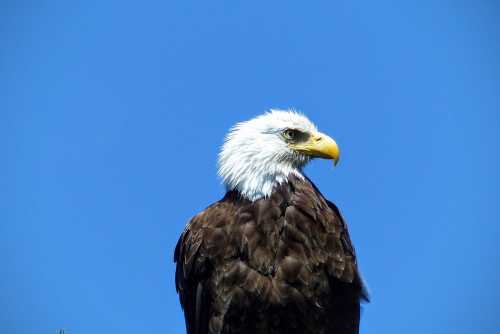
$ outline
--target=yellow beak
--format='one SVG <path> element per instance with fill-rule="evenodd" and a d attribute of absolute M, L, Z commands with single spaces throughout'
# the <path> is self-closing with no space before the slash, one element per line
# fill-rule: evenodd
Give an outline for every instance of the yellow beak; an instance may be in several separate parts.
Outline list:
<path fill-rule="evenodd" d="M 327 135 L 320 132 L 316 132 L 318 133 L 313 133 L 307 141 L 302 143 L 292 144 L 289 146 L 293 149 L 302 153 L 315 157 L 330 159 L 334 160 L 334 165 L 336 166 L 339 160 L 340 155 L 340 151 L 338 145 L 332 138 Z"/>

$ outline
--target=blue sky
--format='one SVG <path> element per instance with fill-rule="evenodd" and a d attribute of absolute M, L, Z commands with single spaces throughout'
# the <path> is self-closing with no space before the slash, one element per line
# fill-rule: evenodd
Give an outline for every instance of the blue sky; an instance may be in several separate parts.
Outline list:
<path fill-rule="evenodd" d="M 184 333 L 183 317 L 174 288 L 172 256 L 174 245 L 188 218 L 224 194 L 216 172 L 216 153 L 229 126 L 255 116 L 272 107 L 300 109 L 340 144 L 343 156 L 335 171 L 326 161 L 315 161 L 305 170 L 326 196 L 338 204 L 346 218 L 373 301 L 364 308 L 361 333 L 491 333 L 500 331 L 499 184 L 500 77 L 499 8 L 493 1 L 420 1 L 410 4 L 399 1 L 251 1 L 142 1 L 3 1 L 0 12 L 0 130 L 2 154 L 0 185 L 0 333 L 53 333 L 62 328 L 71 333 Z"/>

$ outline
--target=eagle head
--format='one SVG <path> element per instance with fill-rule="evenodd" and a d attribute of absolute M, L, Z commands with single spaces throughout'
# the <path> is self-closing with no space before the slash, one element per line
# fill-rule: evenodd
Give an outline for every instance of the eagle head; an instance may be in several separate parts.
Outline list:
<path fill-rule="evenodd" d="M 339 149 L 335 141 L 325 134 L 319 132 L 314 124 L 302 114 L 288 110 L 270 110 L 269 112 L 247 121 L 238 123 L 232 127 L 226 137 L 219 155 L 219 167 L 218 172 L 228 190 L 236 190 L 244 197 L 252 201 L 269 196 L 275 186 L 286 181 L 291 174 L 303 179 L 302 168 L 313 158 L 320 158 L 333 159 L 335 166 L 339 159 Z"/>

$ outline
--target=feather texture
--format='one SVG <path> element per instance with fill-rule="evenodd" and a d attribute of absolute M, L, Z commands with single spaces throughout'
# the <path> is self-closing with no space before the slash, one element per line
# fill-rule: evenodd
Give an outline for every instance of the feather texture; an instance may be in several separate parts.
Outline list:
<path fill-rule="evenodd" d="M 175 250 L 174 259 L 177 264 L 176 273 L 176 286 L 185 315 L 188 334 L 280 334 L 350 334 L 359 333 L 360 301 L 367 298 L 357 266 L 355 252 L 345 223 L 337 207 L 326 199 L 307 178 L 290 175 L 286 181 L 276 186 L 270 195 L 254 201 L 244 198 L 235 190 L 229 191 L 222 200 L 210 206 L 192 219 L 181 236 Z"/>

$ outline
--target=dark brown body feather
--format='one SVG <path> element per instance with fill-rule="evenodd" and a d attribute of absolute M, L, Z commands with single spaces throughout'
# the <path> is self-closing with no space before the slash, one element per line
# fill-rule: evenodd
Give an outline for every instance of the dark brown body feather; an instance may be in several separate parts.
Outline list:
<path fill-rule="evenodd" d="M 223 199 L 204 210 L 189 222 L 176 247 L 174 259 L 177 263 L 176 286 L 185 315 L 188 334 L 338 334 L 350 334 L 359 332 L 360 299 L 366 298 L 357 267 L 355 253 L 349 237 L 347 227 L 335 205 L 325 199 L 310 181 L 292 177 L 288 182 L 277 187 L 270 197 L 253 202 L 240 198 L 237 192 L 229 191 Z"/>

